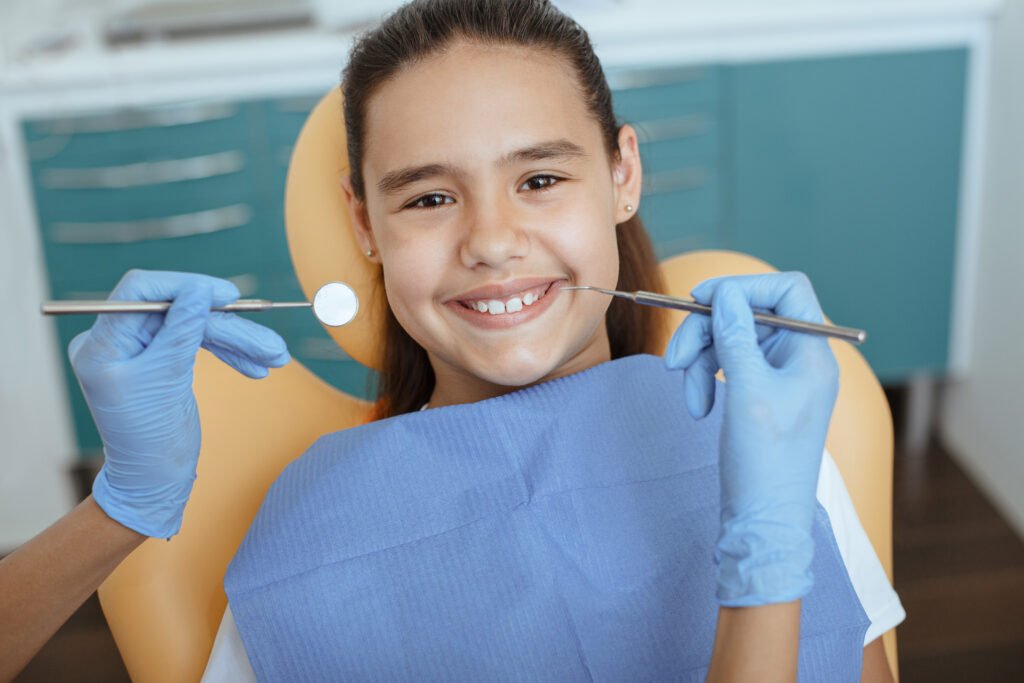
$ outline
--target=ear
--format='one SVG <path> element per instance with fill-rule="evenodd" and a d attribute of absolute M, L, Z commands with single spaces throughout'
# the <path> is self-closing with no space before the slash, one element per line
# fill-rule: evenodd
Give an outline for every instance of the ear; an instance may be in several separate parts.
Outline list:
<path fill-rule="evenodd" d="M 615 223 L 622 223 L 637 214 L 641 194 L 642 178 L 642 168 L 640 159 L 636 132 L 632 126 L 628 124 L 621 126 L 618 135 L 618 147 L 620 156 L 619 160 L 613 162 L 613 178 L 615 202 Z M 633 210 L 627 210 L 628 205 Z"/>
<path fill-rule="evenodd" d="M 349 174 L 341 177 L 341 187 L 344 194 L 354 236 L 359 247 L 364 256 L 374 263 L 379 263 L 380 259 L 364 202 L 355 196 Z M 372 256 L 366 256 L 367 252 L 371 252 Z"/>

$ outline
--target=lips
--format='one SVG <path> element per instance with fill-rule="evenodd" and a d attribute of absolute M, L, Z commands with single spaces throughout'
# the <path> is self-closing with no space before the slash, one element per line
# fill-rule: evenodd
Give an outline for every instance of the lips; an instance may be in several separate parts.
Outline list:
<path fill-rule="evenodd" d="M 524 306 L 531 306 L 542 298 L 550 289 L 552 281 L 539 286 L 529 288 L 508 296 L 494 296 L 475 298 L 458 299 L 457 302 L 469 309 L 482 313 L 488 313 L 492 315 L 517 312 L 522 310 Z"/>
<path fill-rule="evenodd" d="M 552 304 L 562 283 L 568 281 L 563 278 L 525 278 L 508 282 L 480 287 L 458 295 L 444 303 L 448 308 L 461 318 L 476 326 L 490 329 L 514 326 L 528 321 L 538 316 Z"/>
<path fill-rule="evenodd" d="M 522 278 L 502 283 L 482 286 L 453 297 L 451 301 L 474 302 L 479 300 L 506 299 L 514 295 L 522 295 L 531 290 L 543 287 L 545 290 L 554 282 L 565 278 L 536 277 L 532 278 Z"/>

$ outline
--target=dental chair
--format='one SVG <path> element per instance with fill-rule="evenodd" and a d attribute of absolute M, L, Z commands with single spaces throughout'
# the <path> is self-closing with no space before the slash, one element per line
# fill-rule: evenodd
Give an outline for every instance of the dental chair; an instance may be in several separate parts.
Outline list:
<path fill-rule="evenodd" d="M 299 456 L 321 435 L 368 422 L 372 405 L 331 387 L 295 360 L 259 382 L 247 379 L 202 350 L 197 361 L 194 387 L 198 402 L 203 434 L 198 474 L 180 533 L 170 541 L 149 539 L 125 560 L 98 590 L 102 607 L 130 676 L 139 683 L 195 681 L 203 674 L 227 602 L 222 583 L 225 571 L 273 481 L 288 463 Z M 321 283 L 341 279 L 354 286 L 362 301 L 358 317 L 347 326 L 329 329 L 333 338 L 351 357 L 373 368 L 384 318 L 381 288 L 375 287 L 376 269 L 362 255 L 352 235 L 339 179 L 348 167 L 340 92 L 336 87 L 312 111 L 294 149 L 287 182 L 286 223 L 292 259 L 302 288 L 309 299 Z M 864 527 L 891 580 L 892 572 L 892 490 L 893 440 L 892 419 L 882 388 L 860 353 L 845 342 L 831 342 L 840 367 L 840 389 L 826 444 L 842 473 Z M 726 251 L 699 251 L 681 255 L 662 263 L 668 293 L 684 297 L 701 280 L 718 275 L 771 272 L 771 266 L 750 256 Z M 884 635 L 886 652 L 896 675 L 895 631 Z M 683 317 L 677 313 L 669 329 L 674 329 Z"/>

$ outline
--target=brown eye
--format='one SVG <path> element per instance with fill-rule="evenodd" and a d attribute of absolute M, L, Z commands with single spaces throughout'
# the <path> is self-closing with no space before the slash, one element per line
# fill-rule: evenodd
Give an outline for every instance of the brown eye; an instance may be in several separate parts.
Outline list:
<path fill-rule="evenodd" d="M 533 191 L 540 191 L 549 189 L 562 180 L 561 178 L 550 175 L 536 175 L 524 182 L 520 189 L 525 189 Z"/>
<path fill-rule="evenodd" d="M 418 198 L 403 208 L 424 208 L 428 209 L 440 207 L 450 202 L 448 200 L 454 201 L 455 200 L 447 195 L 432 193 Z"/>

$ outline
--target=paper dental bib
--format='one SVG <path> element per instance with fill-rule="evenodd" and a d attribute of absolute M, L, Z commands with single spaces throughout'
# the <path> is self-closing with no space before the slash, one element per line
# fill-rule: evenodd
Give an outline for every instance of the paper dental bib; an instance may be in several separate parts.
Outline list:
<path fill-rule="evenodd" d="M 257 677 L 264 681 L 549 681 L 704 680 L 712 649 L 717 610 L 713 553 L 719 526 L 717 453 L 723 401 L 721 392 L 710 416 L 695 422 L 684 408 L 683 374 L 666 371 L 660 358 L 635 355 L 489 401 L 414 413 L 325 436 L 287 468 L 272 488 L 228 571 L 225 584 L 233 614 Z M 799 667 L 800 681 L 859 681 L 867 619 L 847 575 L 824 511 L 819 505 L 814 528 L 814 590 L 803 599 Z"/>

